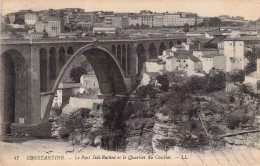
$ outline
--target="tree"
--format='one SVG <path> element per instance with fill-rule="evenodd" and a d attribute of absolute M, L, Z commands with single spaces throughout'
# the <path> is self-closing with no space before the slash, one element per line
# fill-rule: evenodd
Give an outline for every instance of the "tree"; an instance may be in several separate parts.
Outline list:
<path fill-rule="evenodd" d="M 155 97 L 157 93 L 156 89 L 154 89 L 154 87 L 152 85 L 148 84 L 149 85 L 139 87 L 136 91 L 137 95 L 140 99 L 146 98 L 148 94 L 151 98 L 155 98 Z"/>
<path fill-rule="evenodd" d="M 44 28 L 43 33 L 43 38 L 47 38 L 48 36 L 48 34 Z"/>
<path fill-rule="evenodd" d="M 245 74 L 248 74 L 254 72 L 252 71 L 256 71 L 256 65 L 257 65 L 256 63 L 257 59 L 257 55 L 260 55 L 260 49 L 258 48 L 253 48 L 252 52 L 250 52 L 250 51 L 245 54 L 245 58 L 247 58 L 249 62 L 248 63 L 245 68 Z"/>
<path fill-rule="evenodd" d="M 137 23 L 135 26 L 136 29 L 139 29 L 140 27 L 141 26 Z"/>
<path fill-rule="evenodd" d="M 5 22 L 6 24 L 10 24 L 10 19 L 7 15 L 7 17 L 5 17 Z"/>
<path fill-rule="evenodd" d="M 87 73 L 86 69 L 81 67 L 74 67 L 76 68 L 72 68 L 70 72 L 70 78 L 76 83 L 80 83 L 80 78 L 82 75 Z"/>
<path fill-rule="evenodd" d="M 183 30 L 185 33 L 189 32 L 189 24 L 185 23 Z"/>
<path fill-rule="evenodd" d="M 212 26 L 221 26 L 221 20 L 217 17 L 211 17 L 210 19 L 209 17 L 207 24 L 205 25 Z"/>
<path fill-rule="evenodd" d="M 169 81 L 167 75 L 160 75 L 156 77 L 156 78 L 161 85 L 160 89 L 164 91 L 168 91 L 169 87 Z"/>
<path fill-rule="evenodd" d="M 170 148 L 176 145 L 176 141 L 173 139 L 161 139 L 163 140 L 159 140 L 159 143 L 158 148 L 165 151 L 166 152 L 166 156 L 167 156 L 167 152 L 168 152 Z"/>

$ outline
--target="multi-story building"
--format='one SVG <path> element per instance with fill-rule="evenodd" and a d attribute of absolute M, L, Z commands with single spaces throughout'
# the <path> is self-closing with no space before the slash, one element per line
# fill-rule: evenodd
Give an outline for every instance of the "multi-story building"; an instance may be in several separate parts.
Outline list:
<path fill-rule="evenodd" d="M 218 45 L 219 52 L 225 56 L 226 60 L 226 67 L 225 71 L 229 72 L 235 70 L 243 70 L 245 66 L 245 59 L 244 55 L 245 47 L 243 39 L 235 39 L 230 38 L 226 39 L 220 43 Z"/>
<path fill-rule="evenodd" d="M 202 24 L 204 22 L 204 18 L 201 17 L 197 17 L 197 25 Z"/>
<path fill-rule="evenodd" d="M 62 19 L 58 17 L 50 17 L 47 19 L 48 23 L 46 30 L 46 33 L 47 31 L 49 37 L 56 37 L 59 33 L 63 33 L 64 31 L 64 23 L 63 19 Z"/>
<path fill-rule="evenodd" d="M 101 34 L 112 35 L 116 34 L 116 28 L 114 27 L 93 27 L 93 34 Z"/>
<path fill-rule="evenodd" d="M 138 23 L 139 27 L 142 23 L 142 18 L 140 14 L 130 13 L 128 17 L 128 25 L 131 26 L 131 25 L 136 26 Z"/>
<path fill-rule="evenodd" d="M 208 48 L 205 48 L 201 49 L 193 50 L 193 55 L 201 60 L 202 64 L 203 71 L 206 73 L 210 73 L 208 72 L 214 67 L 215 69 L 224 70 L 226 69 L 225 56 L 219 56 L 219 52 L 218 49 Z"/>
<path fill-rule="evenodd" d="M 89 73 L 81 76 L 80 81 L 80 82 L 85 89 L 99 89 L 99 85 L 95 74 L 94 75 L 94 71 L 93 73 Z"/>
<path fill-rule="evenodd" d="M 115 15 L 113 16 L 106 16 L 105 19 L 105 24 L 109 25 L 113 27 L 120 28 L 124 28 L 128 26 L 128 21 L 126 17 L 122 16 Z"/>
<path fill-rule="evenodd" d="M 9 18 L 11 24 L 14 23 L 15 19 L 16 18 L 14 13 L 11 13 L 6 16 Z"/>
<path fill-rule="evenodd" d="M 153 21 L 153 26 L 156 27 L 162 27 L 164 24 L 164 16 L 165 15 L 161 14 L 157 13 L 159 14 L 154 14 Z"/>
<path fill-rule="evenodd" d="M 25 18 L 24 16 L 25 22 L 25 24 L 32 25 L 34 25 L 38 19 L 37 18 L 37 13 L 35 12 L 31 12 L 29 13 L 25 13 Z"/>
<path fill-rule="evenodd" d="M 96 20 L 95 17 L 96 17 L 95 14 L 91 13 L 78 13 L 76 16 L 77 22 L 92 23 Z"/>
<path fill-rule="evenodd" d="M 153 26 L 154 13 L 153 13 L 150 11 L 142 11 L 140 12 L 141 18 L 141 24 L 145 25 L 149 25 L 147 26 L 151 27 Z"/>
<path fill-rule="evenodd" d="M 164 16 L 164 25 L 167 26 L 177 26 L 175 27 L 181 26 L 185 26 L 183 25 L 187 24 L 191 26 L 192 26 L 196 25 L 197 21 L 197 15 L 192 13 L 165 13 Z"/>

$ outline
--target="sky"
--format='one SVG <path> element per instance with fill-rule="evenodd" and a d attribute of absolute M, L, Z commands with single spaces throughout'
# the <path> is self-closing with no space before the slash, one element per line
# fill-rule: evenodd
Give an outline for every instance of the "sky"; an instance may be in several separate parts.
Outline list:
<path fill-rule="evenodd" d="M 126 12 L 140 12 L 140 10 L 150 10 L 156 12 L 176 12 L 180 11 L 187 12 L 192 12 L 196 13 L 200 16 L 210 16 L 210 17 L 222 15 L 238 16 L 242 16 L 248 20 L 257 20 L 260 16 L 260 0 L 1 0 L 1 9 L 2 15 L 9 13 L 27 9 L 38 10 L 46 9 L 75 8 L 82 8 L 86 11 L 98 11 L 103 10 L 103 11 Z"/>

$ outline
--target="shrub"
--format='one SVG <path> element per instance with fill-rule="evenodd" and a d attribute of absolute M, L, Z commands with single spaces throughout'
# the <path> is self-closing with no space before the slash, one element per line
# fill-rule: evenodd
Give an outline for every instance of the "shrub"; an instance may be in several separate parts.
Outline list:
<path fill-rule="evenodd" d="M 70 77 L 75 83 L 79 83 L 80 82 L 80 78 L 82 75 L 87 73 L 86 69 L 81 67 L 74 67 L 76 68 L 72 68 L 70 72 Z"/>
<path fill-rule="evenodd" d="M 239 117 L 235 115 L 231 114 L 229 114 L 226 119 L 227 123 L 228 126 L 226 126 L 230 129 L 234 129 L 239 126 L 239 125 L 241 121 Z"/>
<path fill-rule="evenodd" d="M 166 153 L 167 156 L 167 153 L 171 147 L 175 146 L 176 144 L 176 140 L 172 139 L 161 139 L 163 140 L 159 140 L 159 145 L 156 147 L 158 148 L 165 151 Z"/>
<path fill-rule="evenodd" d="M 160 75 L 156 77 L 156 78 L 161 85 L 160 89 L 164 91 L 168 91 L 169 87 L 169 81 L 167 75 Z"/>
<path fill-rule="evenodd" d="M 59 134 L 59 138 L 64 139 L 68 139 L 70 135 L 70 131 L 68 130 L 64 127 L 60 129 Z"/>
<path fill-rule="evenodd" d="M 233 103 L 235 100 L 234 96 L 229 96 L 229 101 Z"/>

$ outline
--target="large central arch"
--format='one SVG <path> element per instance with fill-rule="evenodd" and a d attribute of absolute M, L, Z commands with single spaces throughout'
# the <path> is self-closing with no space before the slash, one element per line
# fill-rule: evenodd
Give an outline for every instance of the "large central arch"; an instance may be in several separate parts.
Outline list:
<path fill-rule="evenodd" d="M 96 75 L 99 85 L 101 94 L 126 94 L 127 90 L 124 78 L 125 78 L 125 76 L 124 72 L 120 66 L 119 63 L 113 55 L 112 53 L 111 53 L 106 49 L 100 46 L 95 46 L 92 44 L 90 44 L 85 46 L 80 49 L 73 55 L 71 57 L 64 66 L 56 80 L 51 93 L 51 96 L 48 102 L 45 113 L 44 117 L 45 121 L 48 117 L 52 102 L 53 99 L 56 91 L 61 81 L 63 76 L 68 69 L 72 62 L 79 56 L 84 55 L 86 58 L 90 63 Z"/>

